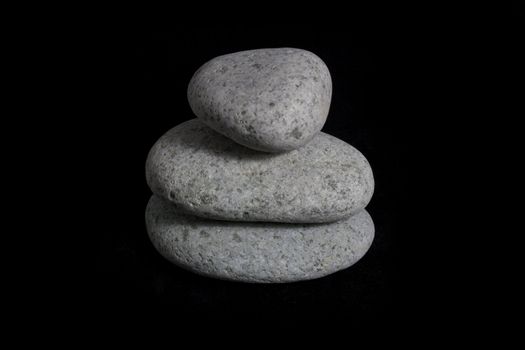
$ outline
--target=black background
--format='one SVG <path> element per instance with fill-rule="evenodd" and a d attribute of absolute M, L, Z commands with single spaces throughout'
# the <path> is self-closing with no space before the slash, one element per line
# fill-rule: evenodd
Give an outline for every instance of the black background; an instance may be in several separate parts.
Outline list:
<path fill-rule="evenodd" d="M 362 330 L 372 330 L 374 338 L 391 340 L 383 331 L 391 330 L 404 339 L 430 332 L 424 344 L 448 337 L 454 328 L 461 336 L 474 327 L 473 340 L 496 334 L 497 323 L 507 330 L 508 317 L 493 317 L 491 310 L 516 312 L 515 304 L 508 306 L 508 280 L 515 284 L 519 275 L 509 268 L 520 266 L 520 245 L 511 243 L 516 229 L 501 228 L 510 215 L 495 215 L 495 210 L 513 207 L 506 201 L 488 199 L 493 193 L 513 193 L 516 182 L 510 181 L 511 166 L 523 158 L 509 153 L 520 149 L 521 129 L 512 125 L 523 113 L 523 5 L 513 2 L 501 11 L 481 6 L 388 5 L 370 4 L 337 10 L 327 3 L 307 4 L 285 11 L 284 4 L 252 3 L 232 10 L 204 13 L 210 4 L 197 3 L 199 10 L 180 7 L 152 18 L 152 24 L 170 23 L 170 30 L 157 30 L 141 17 L 97 8 L 62 17 L 63 8 L 55 12 L 64 22 L 40 14 L 24 40 L 13 39 L 21 47 L 5 52 L 21 64 L 4 66 L 18 81 L 8 88 L 23 98 L 12 119 L 24 124 L 20 131 L 5 127 L 4 133 L 16 139 L 5 151 L 19 160 L 5 159 L 5 173 L 24 180 L 21 185 L 6 181 L 5 190 L 30 191 L 15 208 L 23 215 L 15 230 L 5 230 L 5 240 L 13 236 L 24 241 L 19 245 L 4 244 L 4 252 L 15 253 L 6 268 L 17 276 L 17 282 L 4 286 L 19 298 L 4 300 L 16 313 L 7 321 L 21 330 L 21 339 L 40 340 L 27 329 L 30 325 L 55 338 L 82 331 L 76 342 L 98 337 L 101 324 L 111 332 L 123 329 L 125 339 L 134 339 L 150 324 L 165 324 L 171 331 L 157 334 L 174 342 L 188 327 L 205 338 L 210 328 L 224 328 L 226 340 L 239 336 L 238 329 L 252 328 L 259 333 L 255 339 L 272 338 L 277 328 L 298 330 L 290 334 L 310 339 L 306 329 L 335 328 L 354 342 Z M 196 68 L 215 56 L 245 49 L 282 46 L 297 47 L 313 51 L 327 63 L 333 78 L 333 97 L 325 131 L 357 147 L 371 163 L 376 181 L 375 193 L 368 207 L 376 226 L 376 238 L 368 254 L 351 268 L 318 280 L 279 285 L 251 285 L 207 279 L 173 267 L 154 250 L 145 231 L 144 212 L 150 193 L 146 185 L 144 164 L 150 147 L 165 131 L 192 117 L 186 98 L 186 87 Z M 6 33 L 12 40 L 20 28 L 13 26 Z M 19 93 L 28 90 L 38 96 L 27 97 Z M 497 228 L 488 227 L 489 220 L 496 220 Z M 35 240 L 24 234 L 32 230 Z M 44 31 L 53 24 L 57 31 Z"/>
<path fill-rule="evenodd" d="M 141 31 L 108 31 L 94 38 L 94 51 L 87 53 L 94 68 L 95 90 L 90 93 L 93 98 L 86 121 L 96 130 L 89 148 L 86 171 L 95 185 L 85 189 L 98 195 L 96 209 L 91 215 L 93 227 L 89 241 L 95 244 L 90 261 L 90 273 L 81 284 L 86 310 L 98 316 L 98 322 L 109 321 L 114 324 L 137 319 L 152 321 L 161 319 L 188 324 L 211 324 L 215 327 L 261 323 L 285 329 L 308 325 L 315 327 L 325 326 L 391 328 L 427 327 L 429 316 L 435 314 L 440 298 L 427 282 L 437 278 L 427 256 L 431 244 L 420 231 L 425 220 L 419 213 L 429 209 L 416 195 L 432 196 L 433 186 L 420 180 L 425 170 L 424 161 L 431 151 L 421 140 L 432 136 L 436 106 L 428 103 L 429 88 L 427 82 L 443 72 L 428 61 L 429 47 L 426 43 L 435 39 L 431 31 L 414 32 L 414 22 L 405 25 L 399 18 L 388 20 L 372 17 L 359 21 L 358 25 L 334 24 L 315 26 L 308 24 L 261 23 L 181 25 L 167 32 Z M 186 99 L 187 84 L 197 68 L 212 57 L 236 51 L 263 47 L 297 47 L 312 51 L 322 58 L 330 69 L 333 82 L 333 95 L 329 116 L 323 130 L 355 146 L 367 157 L 373 169 L 376 183 L 375 193 L 368 209 L 376 226 L 376 238 L 367 255 L 351 268 L 321 279 L 290 284 L 258 285 L 212 280 L 179 269 L 162 258 L 149 242 L 144 226 L 144 210 L 151 193 L 145 182 L 144 165 L 148 150 L 162 134 L 174 126 L 193 117 Z"/>

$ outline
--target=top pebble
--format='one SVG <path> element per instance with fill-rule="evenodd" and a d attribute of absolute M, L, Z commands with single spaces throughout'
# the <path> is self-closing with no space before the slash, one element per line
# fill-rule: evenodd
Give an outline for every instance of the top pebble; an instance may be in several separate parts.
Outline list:
<path fill-rule="evenodd" d="M 244 146 L 264 152 L 283 152 L 299 148 L 309 142 L 322 128 L 329 112 L 332 90 L 331 78 L 327 67 L 321 59 L 312 53 L 301 49 L 287 48 L 275 48 L 244 51 L 216 57 L 199 68 L 188 85 L 188 101 L 195 115 L 204 123 L 218 132 Z"/>

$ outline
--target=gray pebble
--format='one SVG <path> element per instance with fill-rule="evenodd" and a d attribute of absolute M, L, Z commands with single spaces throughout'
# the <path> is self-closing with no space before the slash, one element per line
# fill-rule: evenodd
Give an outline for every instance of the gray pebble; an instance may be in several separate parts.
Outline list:
<path fill-rule="evenodd" d="M 146 174 L 148 185 L 154 193 L 170 200 L 182 211 L 202 217 L 222 220 L 306 223 L 332 222 L 349 216 L 363 209 L 371 199 L 374 188 L 374 179 L 369 163 L 359 151 L 345 142 L 320 131 L 306 146 L 289 152 L 276 154 L 260 152 L 242 146 L 212 130 L 196 118 L 176 126 L 161 137 L 151 149 L 146 164 Z"/>
<path fill-rule="evenodd" d="M 323 127 L 329 111 L 332 89 L 330 73 L 322 60 L 314 54 L 305 50 L 289 48 L 275 48 L 244 51 L 217 57 L 206 63 L 195 73 L 188 86 L 188 100 L 195 115 L 211 128 L 243 145 L 260 151 L 277 152 L 295 149 L 307 143 Z"/>
<path fill-rule="evenodd" d="M 374 224 L 369 214 L 364 210 L 347 219 L 329 224 L 280 224 L 228 222 L 204 219 L 180 213 L 171 203 L 157 196 L 152 196 L 146 210 L 146 221 L 148 233 L 153 244 L 160 254 L 176 265 L 202 275 L 222 279 L 247 282 L 270 283 L 289 282 L 319 278 L 351 266 L 364 256 L 374 239 Z"/>

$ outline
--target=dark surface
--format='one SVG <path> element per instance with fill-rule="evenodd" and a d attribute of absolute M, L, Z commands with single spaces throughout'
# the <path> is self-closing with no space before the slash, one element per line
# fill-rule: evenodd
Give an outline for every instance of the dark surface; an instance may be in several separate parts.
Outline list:
<path fill-rule="evenodd" d="M 15 41 L 26 51 L 7 49 L 6 54 L 21 63 L 19 67 L 5 65 L 23 89 L 7 84 L 11 93 L 22 97 L 14 115 L 6 114 L 5 135 L 14 137 L 5 148 L 4 173 L 22 182 L 6 181 L 4 190 L 23 191 L 15 207 L 24 217 L 13 221 L 9 210 L 3 221 L 20 224 L 4 230 L 4 238 L 18 237 L 23 244 L 4 244 L 4 251 L 14 253 L 4 270 L 19 277 L 2 285 L 17 298 L 5 298 L 6 323 L 21 330 L 15 341 L 44 341 L 32 328 L 53 340 L 70 338 L 77 344 L 92 339 L 103 345 L 101 325 L 121 340 L 135 341 L 151 325 L 164 324 L 167 332 L 156 329 L 154 338 L 164 338 L 174 347 L 189 328 L 199 339 L 235 341 L 249 327 L 255 335 L 247 345 L 266 340 L 277 343 L 275 329 L 291 330 L 290 336 L 310 341 L 321 327 L 340 326 L 323 340 L 344 336 L 344 346 L 354 346 L 355 339 L 416 341 L 423 334 L 422 344 L 451 340 L 445 345 L 458 344 L 456 333 L 471 343 L 493 336 L 499 346 L 507 337 L 496 332 L 497 325 L 508 331 L 519 313 L 519 292 L 521 245 L 513 243 L 520 235 L 519 225 L 506 230 L 505 222 L 521 216 L 499 215 L 494 211 L 516 209 L 509 200 L 493 200 L 490 195 L 503 193 L 518 198 L 519 173 L 512 168 L 521 161 L 522 128 L 514 126 L 523 114 L 523 4 L 505 8 L 506 17 L 489 7 L 483 16 L 477 3 L 465 9 L 427 4 L 382 6 L 367 2 L 369 9 L 334 9 L 327 3 L 301 4 L 313 11 L 307 16 L 294 7 L 289 15 L 282 11 L 284 4 L 246 3 L 244 14 L 225 17 L 218 12 L 203 16 L 204 2 L 196 12 L 181 7 L 166 14 L 176 26 L 167 33 L 151 32 L 143 19 L 93 8 L 82 23 L 71 10 L 67 19 L 82 28 L 57 21 L 42 13 L 26 39 Z M 145 183 L 144 164 L 148 150 L 166 130 L 191 117 L 185 89 L 193 72 L 208 59 L 235 50 L 292 45 L 311 50 L 326 62 L 334 79 L 334 96 L 325 130 L 358 148 L 371 161 L 377 188 L 368 208 L 376 224 L 376 238 L 368 254 L 352 268 L 318 280 L 285 285 L 248 285 L 206 279 L 173 267 L 154 250 L 144 228 L 144 211 L 150 192 Z M 222 337 L 208 336 L 210 327 L 223 329 Z M 24 25 L 7 30 L 10 41 Z M 9 125 L 13 119 L 24 125 L 18 130 Z M 58 30 L 51 34 L 44 29 L 53 24 Z M 34 45 L 33 38 L 41 39 L 41 45 Z M 105 24 L 98 16 L 108 16 Z"/>
<path fill-rule="evenodd" d="M 189 30 L 182 26 L 168 33 L 147 32 L 107 34 L 95 41 L 95 51 L 88 54 L 101 77 L 93 94 L 94 104 L 90 107 L 89 123 L 98 125 L 89 150 L 91 156 L 85 169 L 93 182 L 104 185 L 95 189 L 103 200 L 97 204 L 90 241 L 95 242 L 90 275 L 82 282 L 86 309 L 106 320 L 131 319 L 144 312 L 147 320 L 165 318 L 173 322 L 211 322 L 216 326 L 238 323 L 268 322 L 283 327 L 327 325 L 333 321 L 345 327 L 352 325 L 395 325 L 418 324 L 422 305 L 427 313 L 432 302 L 421 297 L 424 275 L 430 273 L 421 261 L 413 260 L 420 241 L 414 210 L 410 208 L 408 194 L 410 181 L 415 175 L 408 167 L 423 158 L 425 151 L 414 152 L 413 130 L 419 126 L 424 97 L 417 83 L 431 74 L 418 62 L 423 49 L 418 43 L 420 36 L 404 37 L 404 29 L 393 30 L 386 24 L 380 28 L 373 23 L 356 30 L 342 26 L 315 28 L 306 25 L 212 26 Z M 333 81 L 333 95 L 329 117 L 323 130 L 353 145 L 367 157 L 374 172 L 376 183 L 375 193 L 368 209 L 376 225 L 376 238 L 368 254 L 353 267 L 322 279 L 291 284 L 271 285 L 243 284 L 207 279 L 179 269 L 162 258 L 149 242 L 144 225 L 144 210 L 151 192 L 145 182 L 144 165 L 149 148 L 168 129 L 193 117 L 186 99 L 187 84 L 198 67 L 215 56 L 244 49 L 283 46 L 298 47 L 312 51 L 322 58 L 330 69 Z"/>

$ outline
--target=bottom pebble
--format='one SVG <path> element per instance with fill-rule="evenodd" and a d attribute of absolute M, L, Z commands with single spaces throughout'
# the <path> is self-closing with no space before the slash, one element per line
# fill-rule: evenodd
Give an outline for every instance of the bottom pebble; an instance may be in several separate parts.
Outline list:
<path fill-rule="evenodd" d="M 325 224 L 301 224 L 233 222 L 204 219 L 181 213 L 169 202 L 155 195 L 150 198 L 146 211 L 146 223 L 149 236 L 154 246 L 166 259 L 179 266 L 199 274 L 210 277 L 236 281 L 260 283 L 281 283 L 313 279 L 325 276 L 353 265 L 367 252 L 374 238 L 374 224 L 369 214 L 364 210 L 348 218 L 337 222 Z"/>

